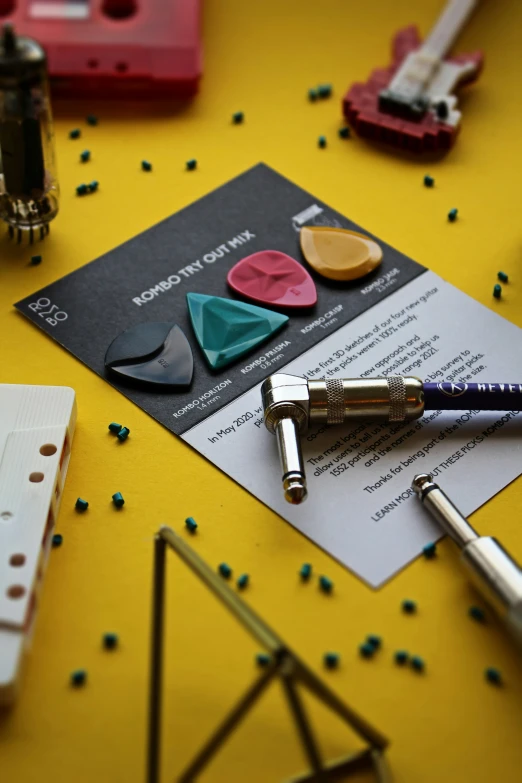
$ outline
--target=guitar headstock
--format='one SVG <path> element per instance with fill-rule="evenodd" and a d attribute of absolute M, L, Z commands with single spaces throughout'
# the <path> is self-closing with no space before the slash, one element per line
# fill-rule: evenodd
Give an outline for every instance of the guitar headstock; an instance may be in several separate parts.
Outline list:
<path fill-rule="evenodd" d="M 479 51 L 445 58 L 437 63 L 430 78 L 426 80 L 426 87 L 423 99 L 416 106 L 394 101 L 395 96 L 389 88 L 400 69 L 404 70 L 407 78 L 419 76 L 419 80 L 425 80 L 423 69 L 426 63 L 426 56 L 419 53 L 422 43 L 417 27 L 412 25 L 400 30 L 394 37 L 392 47 L 392 63 L 387 67 L 374 70 L 366 82 L 353 84 L 343 98 L 343 113 L 359 135 L 397 147 L 420 153 L 449 149 L 454 142 L 460 127 L 461 113 L 456 109 L 457 99 L 453 93 L 455 89 L 476 79 L 483 66 L 483 53 Z"/>

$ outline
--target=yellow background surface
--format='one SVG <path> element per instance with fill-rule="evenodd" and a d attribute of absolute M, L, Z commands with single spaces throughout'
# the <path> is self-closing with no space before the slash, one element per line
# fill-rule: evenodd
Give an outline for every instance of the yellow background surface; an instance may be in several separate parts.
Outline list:
<path fill-rule="evenodd" d="M 133 783 L 144 779 L 147 679 L 153 532 L 164 522 L 182 532 L 185 517 L 192 514 L 201 525 L 193 546 L 213 566 L 223 560 L 252 576 L 246 598 L 332 687 L 392 739 L 388 755 L 396 780 L 407 783 L 519 781 L 522 767 L 522 669 L 516 652 L 495 619 L 482 626 L 467 618 L 467 607 L 478 600 L 458 566 L 455 548 L 444 540 L 435 561 L 417 560 L 377 593 L 370 589 L 191 449 L 178 440 L 13 310 L 11 304 L 111 249 L 261 160 L 499 313 L 522 326 L 522 256 L 520 219 L 521 57 L 522 4 L 505 0 L 483 3 L 459 41 L 459 50 L 485 49 L 486 65 L 482 78 L 462 97 L 463 129 L 456 146 L 445 159 L 428 163 L 376 148 L 359 139 L 339 141 L 340 98 L 348 86 L 388 62 L 391 34 L 401 26 L 417 21 L 424 34 L 441 9 L 441 0 L 287 1 L 206 0 L 204 12 L 205 73 L 198 98 L 191 105 L 172 113 L 94 104 L 56 106 L 56 137 L 62 195 L 61 212 L 40 251 L 44 263 L 28 267 L 31 250 L 0 239 L 0 381 L 8 383 L 70 385 L 77 391 L 79 418 L 58 527 L 64 546 L 52 551 L 21 695 L 14 709 L 0 716 L 0 781 L 9 782 Z M 255 674 L 255 645 L 174 556 L 170 554 L 164 726 L 163 780 L 173 780 Z M 201 779 L 210 783 L 268 783 L 300 771 L 305 765 L 281 694 L 275 686 Z M 472 520 L 482 533 L 496 535 L 522 561 L 521 507 L 522 483 L 519 479 L 475 514 Z M 325 753 L 335 756 L 350 750 L 352 739 L 342 725 L 313 709 Z M 332 578 L 336 587 L 331 598 L 318 593 L 315 581 L 303 587 L 295 574 L 304 560 Z M 422 677 L 393 665 L 392 653 L 401 647 L 424 656 L 428 668 Z M 360 659 L 356 648 L 369 631 L 383 635 L 384 650 L 371 662 Z M 309 87 L 327 80 L 335 85 L 332 99 L 310 104 L 305 97 Z M 112 419 L 130 426 L 132 437 L 121 447 L 106 431 Z M 329 649 L 340 651 L 343 663 L 337 672 L 323 672 L 321 655 Z M 69 672 L 80 666 L 88 670 L 89 682 L 83 690 L 69 687 Z M 101 635 L 110 629 L 120 634 L 121 647 L 111 654 L 102 650 Z M 505 688 L 485 684 L 482 671 L 491 664 L 503 672 Z M 100 191 L 82 200 L 74 196 L 77 183 L 96 178 Z M 511 275 L 501 301 L 491 298 L 498 268 Z M 419 602 L 417 617 L 403 616 L 399 603 L 407 596 Z M 113 492 L 122 491 L 127 503 L 120 513 L 110 504 Z M 78 495 L 90 500 L 87 514 L 76 514 L 73 503 Z M 237 109 L 245 112 L 245 124 L 233 127 L 229 118 Z M 92 111 L 100 116 L 99 127 L 87 127 L 83 118 Z M 427 170 L 436 178 L 435 189 L 423 188 L 422 179 Z M 450 225 L 445 217 L 452 206 L 459 209 L 459 221 Z M 90 148 L 93 161 L 79 164 L 79 151 Z M 150 175 L 139 170 L 143 157 L 154 162 Z M 198 170 L 187 173 L 183 162 L 197 157 Z M 82 139 L 69 141 L 68 130 L 82 127 Z M 328 148 L 317 149 L 319 134 L 328 136 Z"/>

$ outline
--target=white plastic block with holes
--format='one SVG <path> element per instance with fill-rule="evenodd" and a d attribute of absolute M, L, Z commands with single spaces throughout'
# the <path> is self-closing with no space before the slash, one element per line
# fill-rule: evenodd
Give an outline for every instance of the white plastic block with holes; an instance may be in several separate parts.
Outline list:
<path fill-rule="evenodd" d="M 74 390 L 67 387 L 0 385 L 0 704 L 10 704 L 16 696 L 24 654 L 30 643 L 42 580 L 52 541 L 52 536 L 69 461 L 71 444 L 76 420 L 76 403 Z"/>

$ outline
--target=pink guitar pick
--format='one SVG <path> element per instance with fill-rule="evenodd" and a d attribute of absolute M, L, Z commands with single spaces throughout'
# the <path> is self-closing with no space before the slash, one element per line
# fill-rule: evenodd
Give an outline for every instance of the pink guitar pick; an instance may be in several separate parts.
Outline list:
<path fill-rule="evenodd" d="M 239 261 L 228 273 L 227 282 L 235 292 L 256 302 L 290 308 L 301 308 L 313 306 L 317 301 L 317 294 L 315 285 L 307 270 L 291 257 L 281 252 L 273 250 L 265 250 L 253 254 Z"/>

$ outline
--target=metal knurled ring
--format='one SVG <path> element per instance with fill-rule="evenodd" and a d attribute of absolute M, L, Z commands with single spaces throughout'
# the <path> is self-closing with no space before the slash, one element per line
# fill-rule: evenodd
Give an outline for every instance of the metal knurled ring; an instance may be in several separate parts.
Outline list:
<path fill-rule="evenodd" d="M 389 391 L 390 402 L 389 419 L 390 422 L 400 422 L 405 420 L 406 408 L 406 389 L 403 378 L 400 376 L 388 376 L 387 380 Z"/>
<path fill-rule="evenodd" d="M 331 425 L 344 423 L 344 414 L 345 410 L 344 401 L 344 385 L 342 380 L 333 378 L 325 381 L 326 386 L 327 406 L 327 424 Z"/>
<path fill-rule="evenodd" d="M 265 424 L 270 433 L 274 433 L 277 425 L 280 420 L 284 418 L 292 418 L 298 425 L 300 431 L 306 430 L 307 418 L 306 412 L 298 405 L 290 402 L 291 403 L 278 403 L 269 407 L 265 414 Z"/>

